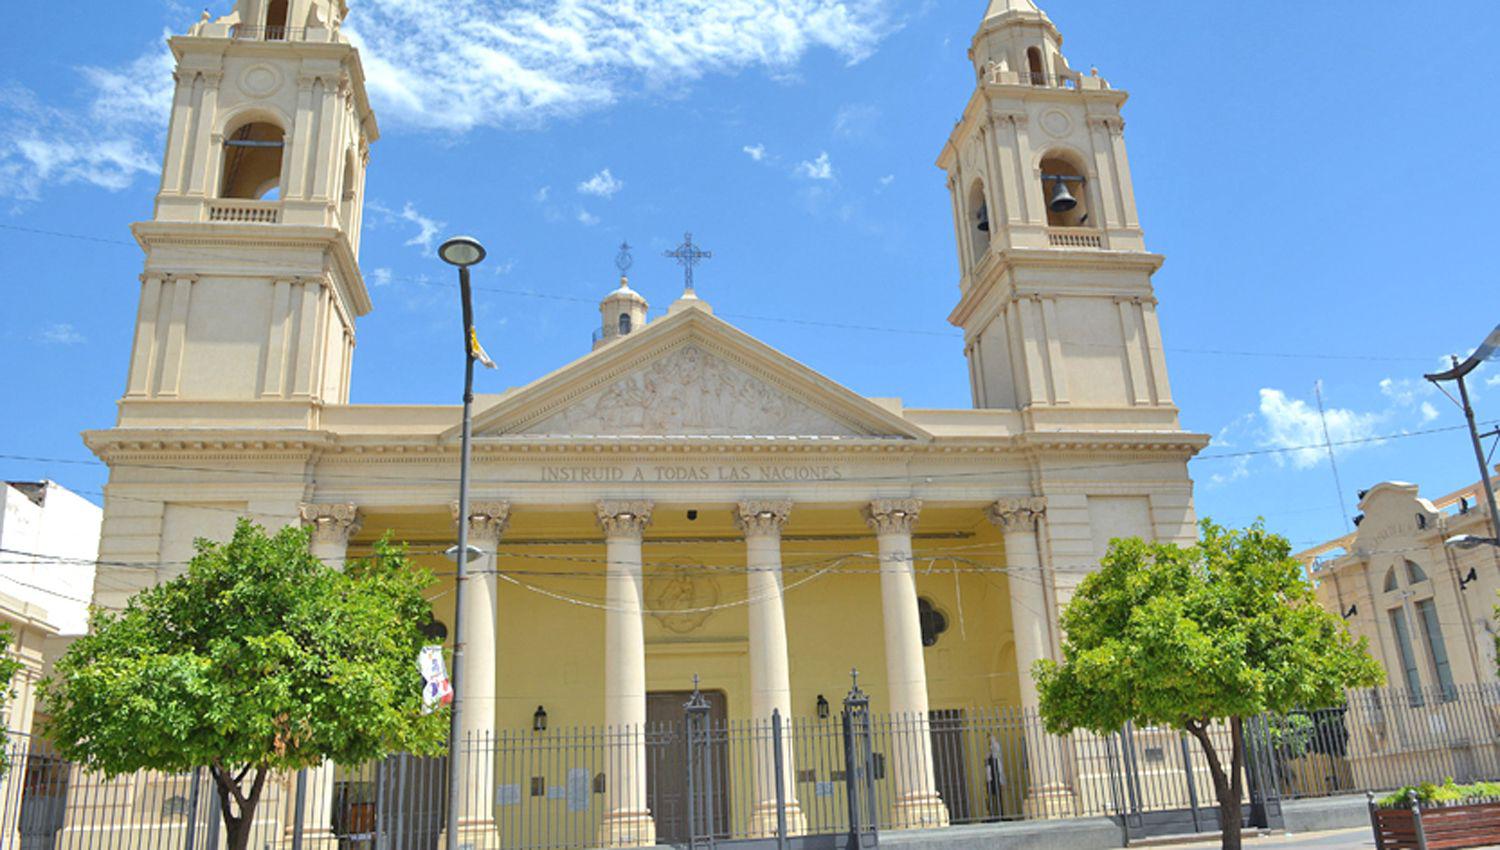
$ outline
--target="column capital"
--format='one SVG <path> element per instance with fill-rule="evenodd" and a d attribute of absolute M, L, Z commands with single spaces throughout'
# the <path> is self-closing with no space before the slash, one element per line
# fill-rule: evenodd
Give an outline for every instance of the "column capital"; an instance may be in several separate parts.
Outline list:
<path fill-rule="evenodd" d="M 738 503 L 733 513 L 736 526 L 748 536 L 779 534 L 789 520 L 793 505 L 790 500 L 768 501 L 757 500 Z"/>
<path fill-rule="evenodd" d="M 608 537 L 629 537 L 640 538 L 651 523 L 654 505 L 651 501 L 601 501 L 596 504 L 596 514 L 599 525 Z"/>
<path fill-rule="evenodd" d="M 1046 514 L 1046 499 L 1041 497 L 1011 498 L 999 500 L 990 506 L 987 512 L 989 520 L 1007 534 L 1035 530 L 1039 521 Z"/>
<path fill-rule="evenodd" d="M 474 502 L 469 503 L 468 531 L 471 539 L 480 540 L 497 543 L 509 526 L 510 502 L 502 501 Z M 459 521 L 459 504 L 455 501 L 449 505 L 455 523 Z"/>
<path fill-rule="evenodd" d="M 362 518 L 356 505 L 349 503 L 319 504 L 304 503 L 299 505 L 298 512 L 302 523 L 310 528 L 312 542 L 316 544 L 336 544 L 347 547 L 350 538 L 362 528 Z"/>
<path fill-rule="evenodd" d="M 870 502 L 863 510 L 864 516 L 868 525 L 879 534 L 911 534 L 918 522 L 922 504 L 919 499 L 878 499 Z"/>

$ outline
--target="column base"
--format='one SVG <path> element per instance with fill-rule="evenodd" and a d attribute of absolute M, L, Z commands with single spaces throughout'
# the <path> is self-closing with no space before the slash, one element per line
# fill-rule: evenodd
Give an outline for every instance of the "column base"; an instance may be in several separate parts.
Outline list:
<path fill-rule="evenodd" d="M 896 829 L 921 829 L 944 828 L 950 825 L 949 812 L 939 795 L 933 792 L 925 792 L 906 796 L 896 802 L 893 808 L 893 824 Z"/>
<path fill-rule="evenodd" d="M 773 800 L 757 803 L 752 812 L 749 826 L 750 838 L 774 838 L 777 834 L 778 821 L 776 804 Z M 798 836 L 807 834 L 807 819 L 797 800 L 791 800 L 786 803 L 786 827 L 788 836 Z"/>
<path fill-rule="evenodd" d="M 1072 789 L 1059 783 L 1029 789 L 1024 804 L 1024 811 L 1027 819 L 1051 819 L 1070 818 L 1076 816 L 1076 798 Z"/>
<path fill-rule="evenodd" d="M 500 844 L 497 830 L 493 821 L 484 820 L 462 821 L 458 828 L 457 845 L 460 850 L 499 850 Z M 446 846 L 446 831 L 439 834 L 439 847 Z"/>
<path fill-rule="evenodd" d="M 611 848 L 649 847 L 656 845 L 656 833 L 654 819 L 649 811 L 636 812 L 618 811 L 605 814 L 598 834 L 600 847 Z"/>

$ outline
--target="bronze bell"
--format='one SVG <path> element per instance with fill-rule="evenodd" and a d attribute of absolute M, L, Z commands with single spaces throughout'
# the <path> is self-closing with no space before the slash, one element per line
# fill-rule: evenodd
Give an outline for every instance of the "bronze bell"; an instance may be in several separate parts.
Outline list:
<path fill-rule="evenodd" d="M 1055 180 L 1053 189 L 1049 203 L 1049 209 L 1056 213 L 1065 213 L 1077 208 L 1078 202 L 1069 189 L 1065 180 L 1060 178 Z"/>
<path fill-rule="evenodd" d="M 977 217 L 978 221 L 977 225 L 977 229 L 982 232 L 988 233 L 991 229 L 987 205 L 982 203 L 979 209 Z"/>

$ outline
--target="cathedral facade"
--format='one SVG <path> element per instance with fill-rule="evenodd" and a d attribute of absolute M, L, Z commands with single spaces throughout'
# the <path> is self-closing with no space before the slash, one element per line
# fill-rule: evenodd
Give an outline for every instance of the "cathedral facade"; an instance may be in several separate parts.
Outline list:
<path fill-rule="evenodd" d="M 1147 250 L 1132 188 L 1121 112 L 1128 95 L 1067 62 L 1057 26 L 1029 0 L 992 0 L 971 45 L 974 90 L 936 161 L 951 192 L 959 272 L 950 322 L 964 331 L 973 406 L 939 411 L 856 394 L 716 317 L 708 301 L 689 291 L 656 320 L 626 279 L 604 297 L 594 350 L 528 385 L 476 402 L 470 515 L 457 517 L 460 408 L 349 402 L 359 319 L 375 308 L 358 263 L 366 166 L 379 134 L 358 52 L 342 33 L 343 0 L 240 0 L 232 14 L 171 39 L 177 78 L 160 191 L 152 218 L 133 227 L 146 256 L 133 349 L 117 422 L 84 438 L 110 469 L 95 602 L 109 607 L 185 569 L 195 537 L 225 538 L 241 515 L 267 526 L 309 525 L 317 555 L 338 565 L 389 532 L 438 576 L 432 591 L 438 620 L 453 622 L 452 565 L 442 554 L 462 521 L 482 553 L 465 598 L 464 720 L 470 733 L 529 728 L 542 708 L 553 726 L 640 725 L 679 711 L 695 677 L 732 718 L 807 717 L 848 690 L 851 667 L 876 709 L 926 718 L 929 712 L 1036 706 L 1030 666 L 1060 652 L 1059 611 L 1115 536 L 1190 543 L 1197 537 L 1188 462 L 1208 438 L 1182 430 L 1171 393 L 1151 277 L 1164 258 Z M 949 816 L 924 742 L 898 775 L 897 823 L 941 826 Z M 656 828 L 641 782 L 613 782 L 600 836 L 615 845 L 651 844 Z M 1068 792 L 1061 776 L 1034 780 L 1031 796 Z"/>

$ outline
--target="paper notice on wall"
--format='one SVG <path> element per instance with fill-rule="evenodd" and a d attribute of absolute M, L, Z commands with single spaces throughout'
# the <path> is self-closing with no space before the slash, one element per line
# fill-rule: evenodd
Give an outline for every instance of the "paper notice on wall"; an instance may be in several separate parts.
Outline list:
<path fill-rule="evenodd" d="M 567 811 L 572 812 L 583 812 L 588 810 L 591 798 L 591 771 L 585 768 L 573 768 L 568 770 L 566 787 L 567 791 Z"/>
<path fill-rule="evenodd" d="M 417 665 L 424 680 L 422 698 L 424 714 L 429 714 L 439 705 L 452 704 L 453 690 L 447 674 L 442 647 L 438 645 L 424 646 L 418 656 Z"/>

